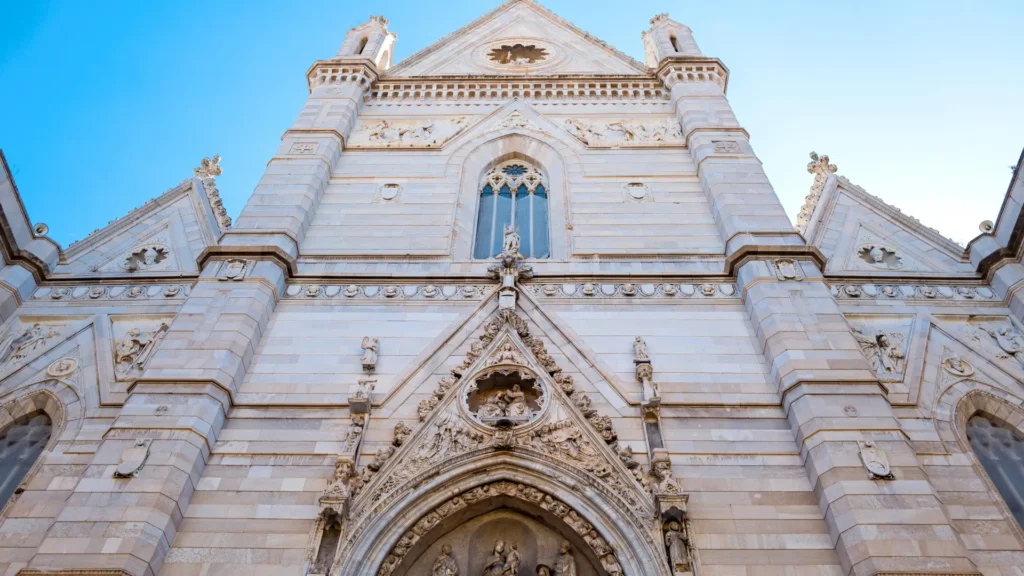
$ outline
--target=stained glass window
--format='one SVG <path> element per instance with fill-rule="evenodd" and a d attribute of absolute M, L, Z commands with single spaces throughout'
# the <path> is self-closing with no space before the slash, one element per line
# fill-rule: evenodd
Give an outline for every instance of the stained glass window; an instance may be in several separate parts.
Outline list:
<path fill-rule="evenodd" d="M 520 253 L 529 258 L 541 259 L 550 257 L 548 225 L 548 198 L 542 174 L 533 167 L 520 161 L 512 161 L 495 167 L 486 176 L 481 189 L 473 256 L 477 259 L 489 259 L 501 253 L 505 227 L 512 226 L 521 237 Z"/>
<path fill-rule="evenodd" d="M 21 483 L 46 446 L 51 434 L 51 420 L 45 413 L 37 412 L 19 418 L 5 428 L 0 434 L 0 506 L 6 503 Z"/>
<path fill-rule="evenodd" d="M 967 435 L 973 450 L 1019 524 L 1024 527 L 1024 436 L 1009 426 L 995 422 L 982 415 L 976 415 L 969 420 L 967 427 Z"/>

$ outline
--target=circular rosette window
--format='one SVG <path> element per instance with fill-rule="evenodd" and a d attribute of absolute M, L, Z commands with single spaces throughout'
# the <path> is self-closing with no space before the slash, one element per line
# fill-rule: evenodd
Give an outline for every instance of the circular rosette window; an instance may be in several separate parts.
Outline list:
<path fill-rule="evenodd" d="M 463 396 L 463 406 L 473 419 L 487 427 L 502 429 L 517 427 L 537 420 L 546 405 L 547 399 L 544 387 L 537 375 L 525 367 L 498 365 L 485 369 L 472 379 Z"/>

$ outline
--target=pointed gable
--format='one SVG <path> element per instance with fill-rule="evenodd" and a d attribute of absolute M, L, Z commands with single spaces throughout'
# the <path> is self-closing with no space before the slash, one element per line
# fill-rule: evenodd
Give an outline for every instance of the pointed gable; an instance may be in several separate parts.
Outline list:
<path fill-rule="evenodd" d="M 484 16 L 398 64 L 387 75 L 403 77 L 459 75 L 543 75 L 566 74 L 631 75 L 647 73 L 646 66 L 591 36 L 534 2 L 527 0 L 510 0 Z"/>
<path fill-rule="evenodd" d="M 818 157 L 812 153 L 812 161 L 807 168 L 816 178 L 797 220 L 799 229 L 808 243 L 820 249 L 828 258 L 827 271 L 831 273 L 870 274 L 901 274 L 974 273 L 974 267 L 969 263 L 964 248 L 891 205 L 835 173 L 835 165 L 830 164 L 827 156 Z"/>

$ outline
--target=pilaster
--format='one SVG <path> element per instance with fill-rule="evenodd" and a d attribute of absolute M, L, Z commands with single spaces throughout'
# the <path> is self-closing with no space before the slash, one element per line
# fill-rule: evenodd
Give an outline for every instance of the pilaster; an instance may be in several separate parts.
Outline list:
<path fill-rule="evenodd" d="M 746 307 L 774 379 L 845 574 L 863 576 L 882 574 L 978 574 L 916 455 L 894 415 L 883 388 L 865 358 L 813 261 L 753 260 L 739 265 L 737 275 Z"/>
<path fill-rule="evenodd" d="M 295 124 L 285 134 L 279 148 L 232 229 L 226 232 L 221 242 L 222 247 L 263 247 L 280 251 L 293 258 L 297 257 L 302 241 L 351 131 L 356 123 L 363 96 L 377 77 L 376 66 L 364 58 L 337 58 L 332 60 L 316 62 L 307 74 L 311 94 Z"/>

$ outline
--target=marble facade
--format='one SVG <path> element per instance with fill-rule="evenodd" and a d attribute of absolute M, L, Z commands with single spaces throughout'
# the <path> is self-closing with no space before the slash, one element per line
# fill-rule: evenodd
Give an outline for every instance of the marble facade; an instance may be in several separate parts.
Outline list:
<path fill-rule="evenodd" d="M 797 576 L 1024 575 L 1024 536 L 1014 506 L 974 452 L 967 433 L 982 414 L 1011 435 L 1024 432 L 1024 176 L 1019 165 L 1000 214 L 964 249 L 845 179 L 826 156 L 811 155 L 809 196 L 793 228 L 727 100 L 728 70 L 720 60 L 703 55 L 688 27 L 659 14 L 643 34 L 646 62 L 636 61 L 530 0 L 511 0 L 402 62 L 392 62 L 396 36 L 380 15 L 349 31 L 336 56 L 315 62 L 307 72 L 310 95 L 236 222 L 227 217 L 216 187 L 220 157 L 204 159 L 192 177 L 81 241 L 63 249 L 30 223 L 5 162 L 0 177 L 0 433 L 14 436 L 34 425 L 33 445 L 47 444 L 1 509 L 0 575 L 76 574 L 134 576 L 404 575 Z M 513 228 L 495 258 L 472 258 L 485 180 L 496 167 L 521 165 L 537 178 L 516 202 L 545 202 L 549 258 L 525 258 Z"/>

